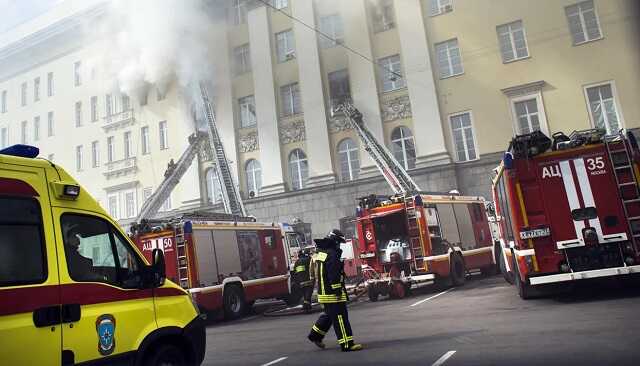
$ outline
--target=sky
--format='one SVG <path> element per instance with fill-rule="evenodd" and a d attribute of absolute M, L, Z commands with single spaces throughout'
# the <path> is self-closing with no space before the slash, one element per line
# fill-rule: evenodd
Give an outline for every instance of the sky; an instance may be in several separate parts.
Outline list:
<path fill-rule="evenodd" d="M 45 12 L 55 5 L 64 0 L 0 0 L 0 34 Z"/>

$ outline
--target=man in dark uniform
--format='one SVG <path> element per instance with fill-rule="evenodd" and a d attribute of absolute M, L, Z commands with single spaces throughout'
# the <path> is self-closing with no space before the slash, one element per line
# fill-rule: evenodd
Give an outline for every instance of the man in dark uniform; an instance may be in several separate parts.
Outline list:
<path fill-rule="evenodd" d="M 95 281 L 98 277 L 94 272 L 93 263 L 92 259 L 82 256 L 79 251 L 80 247 L 79 228 L 77 224 L 71 224 L 64 229 L 64 241 L 67 248 L 66 251 L 67 261 L 69 272 L 72 278 L 77 281 Z"/>
<path fill-rule="evenodd" d="M 310 249 L 302 249 L 299 253 L 298 258 L 294 266 L 294 277 L 302 292 L 303 296 L 303 310 L 307 313 L 311 313 L 311 302 L 314 286 L 312 278 L 310 275 L 311 262 Z"/>
<path fill-rule="evenodd" d="M 316 276 L 318 287 L 318 301 L 324 306 L 324 312 L 313 326 L 307 338 L 320 348 L 326 348 L 323 339 L 330 327 L 333 326 L 339 344 L 343 352 L 358 351 L 362 349 L 362 345 L 354 343 L 346 305 L 347 299 L 346 288 L 344 284 L 344 277 L 343 264 L 340 258 L 342 253 L 339 244 L 345 242 L 344 234 L 335 228 L 324 239 L 315 239 L 317 251 L 314 256 Z"/>

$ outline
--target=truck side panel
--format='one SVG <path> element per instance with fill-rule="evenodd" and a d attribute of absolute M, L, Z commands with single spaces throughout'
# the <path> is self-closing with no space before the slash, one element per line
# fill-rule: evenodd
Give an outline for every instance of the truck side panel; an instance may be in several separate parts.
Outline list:
<path fill-rule="evenodd" d="M 215 248 L 213 238 L 212 230 L 204 230 L 198 229 L 193 231 L 192 239 L 196 254 L 198 271 L 199 285 L 202 286 L 211 286 L 219 283 L 219 275 Z"/>

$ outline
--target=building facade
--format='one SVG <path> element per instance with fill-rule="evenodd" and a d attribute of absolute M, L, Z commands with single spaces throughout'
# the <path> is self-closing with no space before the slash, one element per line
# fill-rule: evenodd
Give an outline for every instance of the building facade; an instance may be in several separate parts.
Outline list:
<path fill-rule="evenodd" d="M 464 194 L 489 196 L 491 174 L 512 136 L 538 129 L 548 134 L 602 126 L 612 132 L 620 128 L 640 128 L 640 106 L 634 102 L 640 95 L 640 22 L 640 5 L 635 0 L 514 0 L 273 0 L 267 5 L 259 1 L 225 0 L 224 18 L 215 37 L 217 53 L 215 107 L 222 138 L 250 213 L 262 221 L 290 221 L 296 217 L 310 223 L 317 234 L 338 226 L 350 232 L 357 197 L 390 191 L 344 116 L 332 110 L 343 101 L 350 99 L 361 112 L 368 127 L 390 150 L 424 191 L 448 191 L 456 188 Z M 54 58 L 43 59 L 0 76 L 0 92 L 7 90 L 9 111 L 0 115 L 0 128 L 8 128 L 7 142 L 20 142 L 23 123 L 27 121 L 27 142 L 34 142 L 68 168 L 91 163 L 92 142 L 97 140 L 101 156 L 108 156 L 111 140 L 118 163 L 126 167 L 134 161 L 137 169 L 120 169 L 130 174 L 111 174 L 107 163 L 98 170 L 88 166 L 75 173 L 106 206 L 119 195 L 118 205 L 131 213 L 126 196 L 134 190 L 137 210 L 148 192 L 159 184 L 169 158 L 178 159 L 194 126 L 176 87 L 169 88 L 163 101 L 150 89 L 145 106 L 134 96 L 110 96 L 130 109 L 115 124 L 104 104 L 96 109 L 104 112 L 94 125 L 91 121 L 92 94 L 97 94 L 97 104 L 107 103 L 107 92 L 93 92 L 90 80 L 76 88 L 74 66 L 92 46 L 85 44 Z M 185 209 L 197 206 L 220 210 L 220 191 L 210 157 L 201 156 L 187 178 L 183 179 L 172 197 L 172 207 Z M 59 75 L 61 114 L 63 140 L 44 137 L 48 96 L 35 103 L 36 77 L 46 95 L 48 69 Z M 15 44 L 4 47 L 0 62 L 23 64 L 11 49 Z M 73 126 L 79 100 L 87 121 L 84 128 Z M 39 113 L 20 104 L 25 82 L 28 104 L 43 103 Z M 40 116 L 40 141 L 30 140 L 36 116 Z M 37 48 L 33 43 L 19 46 L 26 52 Z M 161 149 L 166 135 L 171 140 Z"/>

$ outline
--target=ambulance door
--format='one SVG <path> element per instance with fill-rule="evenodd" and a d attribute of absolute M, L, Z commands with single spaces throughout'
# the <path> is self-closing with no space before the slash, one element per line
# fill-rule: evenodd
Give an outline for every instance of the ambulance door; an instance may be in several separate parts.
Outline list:
<path fill-rule="evenodd" d="M 45 184 L 46 178 L 42 169 L 20 167 L 24 171 L 18 172 L 0 163 L 0 354 L 0 362 L 4 365 L 61 365 L 61 353 L 62 331 L 60 323 L 60 289 L 52 221 L 50 213 L 48 194 Z"/>
<path fill-rule="evenodd" d="M 60 276 L 63 283 L 61 294 L 65 320 L 63 326 L 63 352 L 72 355 L 75 364 L 92 360 L 111 362 L 127 357 L 127 353 L 132 356 L 146 335 L 156 329 L 153 295 L 152 290 L 142 282 L 142 270 L 144 263 L 140 255 L 134 250 L 132 245 L 109 219 L 79 211 L 72 211 L 54 207 L 54 215 L 59 234 L 58 256 L 60 263 Z"/>

